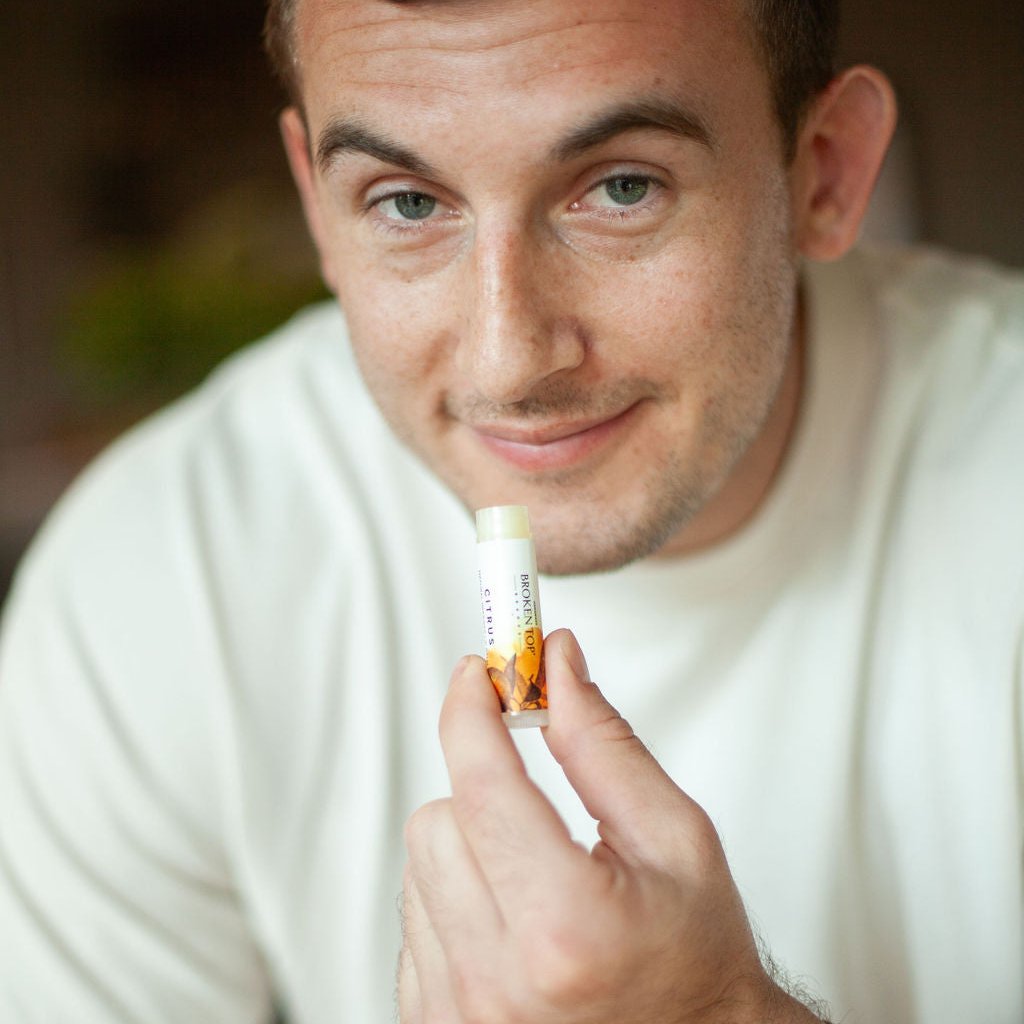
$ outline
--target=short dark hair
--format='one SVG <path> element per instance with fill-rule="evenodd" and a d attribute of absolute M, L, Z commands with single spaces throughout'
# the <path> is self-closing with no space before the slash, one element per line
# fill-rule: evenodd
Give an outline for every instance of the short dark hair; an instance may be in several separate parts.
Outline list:
<path fill-rule="evenodd" d="M 781 126 L 787 159 L 792 159 L 802 118 L 813 99 L 828 85 L 835 73 L 840 14 L 840 0 L 746 0 L 768 75 L 777 117 Z"/>
<path fill-rule="evenodd" d="M 747 5 L 771 85 L 774 105 L 781 128 L 787 158 L 792 157 L 802 117 L 812 99 L 828 84 L 834 73 L 839 21 L 839 0 L 743 0 Z M 269 0 L 263 39 L 274 70 L 294 103 L 301 105 L 301 86 L 294 39 L 296 10 L 299 0 Z"/>

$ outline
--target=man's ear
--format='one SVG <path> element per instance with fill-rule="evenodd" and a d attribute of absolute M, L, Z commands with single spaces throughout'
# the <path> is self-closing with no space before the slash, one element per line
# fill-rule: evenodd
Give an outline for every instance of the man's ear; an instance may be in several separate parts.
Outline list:
<path fill-rule="evenodd" d="M 839 74 L 815 101 L 804 119 L 791 172 L 795 234 L 798 249 L 808 258 L 824 261 L 838 259 L 854 245 L 896 122 L 896 101 L 892 86 L 882 72 L 867 66 L 855 66 Z"/>
<path fill-rule="evenodd" d="M 282 112 L 278 121 L 288 161 L 301 199 L 306 221 L 318 252 L 322 277 L 330 290 L 336 293 L 336 278 L 330 247 L 327 243 L 327 233 L 317 191 L 308 133 L 303 116 L 295 106 L 290 106 Z"/>

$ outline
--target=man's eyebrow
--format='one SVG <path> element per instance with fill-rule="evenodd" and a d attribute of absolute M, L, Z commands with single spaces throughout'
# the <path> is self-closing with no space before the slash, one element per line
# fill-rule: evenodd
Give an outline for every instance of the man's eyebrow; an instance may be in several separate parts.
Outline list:
<path fill-rule="evenodd" d="M 710 149 L 715 149 L 715 139 L 707 123 L 699 114 L 673 101 L 662 99 L 643 99 L 625 103 L 598 114 L 578 126 L 552 148 L 551 156 L 554 161 L 564 161 L 574 158 L 620 134 L 635 129 L 659 129 L 681 137 L 690 139 Z"/>
<path fill-rule="evenodd" d="M 321 173 L 327 172 L 336 156 L 343 153 L 361 153 L 383 162 L 403 168 L 411 173 L 425 177 L 438 177 L 437 173 L 433 167 L 410 150 L 361 123 L 352 119 L 340 118 L 330 122 L 319 135 L 316 148 L 316 164 Z"/>
<path fill-rule="evenodd" d="M 574 158 L 620 134 L 635 129 L 656 129 L 693 140 L 710 149 L 714 149 L 714 138 L 705 121 L 696 113 L 675 102 L 661 99 L 648 99 L 628 102 L 599 113 L 576 127 L 552 148 L 550 155 L 554 161 L 561 162 Z M 335 157 L 343 153 L 361 153 L 427 178 L 436 178 L 440 175 L 429 163 L 410 150 L 360 121 L 342 117 L 331 121 L 319 135 L 316 148 L 316 164 L 321 173 L 327 173 Z"/>

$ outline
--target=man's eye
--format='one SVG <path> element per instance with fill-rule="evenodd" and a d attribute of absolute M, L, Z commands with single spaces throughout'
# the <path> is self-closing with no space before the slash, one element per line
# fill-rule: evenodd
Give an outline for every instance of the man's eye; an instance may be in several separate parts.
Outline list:
<path fill-rule="evenodd" d="M 651 182 L 649 178 L 639 175 L 618 175 L 604 181 L 594 192 L 597 205 L 606 206 L 631 206 L 643 200 L 650 190 Z"/>
<path fill-rule="evenodd" d="M 434 212 L 437 206 L 437 200 L 427 194 L 415 192 L 408 192 L 391 196 L 381 201 L 379 207 L 384 216 L 397 220 L 404 220 L 417 221 L 426 219 Z"/>

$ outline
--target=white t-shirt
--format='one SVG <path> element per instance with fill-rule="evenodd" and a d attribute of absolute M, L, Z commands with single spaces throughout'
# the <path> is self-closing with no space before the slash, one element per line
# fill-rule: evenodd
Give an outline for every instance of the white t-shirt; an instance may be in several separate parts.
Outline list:
<path fill-rule="evenodd" d="M 337 310 L 321 306 L 229 362 L 202 387 L 117 443 L 73 489 L 43 531 L 17 581 L 6 611 L 0 667 L 0 1019 L 6 1022 L 264 1022 L 275 998 L 293 1022 L 371 1024 L 392 1017 L 404 819 L 418 804 L 448 791 L 435 725 L 451 665 L 481 644 L 473 530 L 467 511 L 391 436 L 357 377 Z M 796 437 L 773 491 L 750 524 L 730 540 L 691 559 L 642 562 L 609 574 L 542 581 L 544 626 L 575 629 L 596 679 L 677 781 L 712 814 L 751 916 L 776 958 L 850 1024 L 1018 1024 L 1024 1017 L 1024 893 L 1024 284 L 1018 277 L 928 254 L 862 254 L 808 271 L 808 383 Z M 518 738 L 531 770 L 583 839 L 593 828 L 533 733 Z"/>

